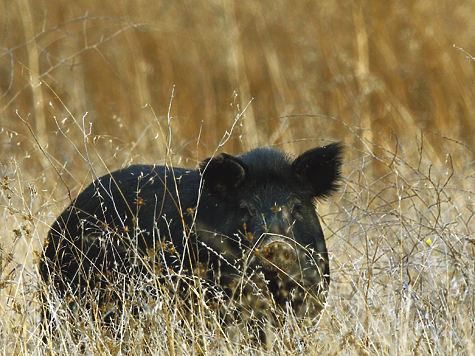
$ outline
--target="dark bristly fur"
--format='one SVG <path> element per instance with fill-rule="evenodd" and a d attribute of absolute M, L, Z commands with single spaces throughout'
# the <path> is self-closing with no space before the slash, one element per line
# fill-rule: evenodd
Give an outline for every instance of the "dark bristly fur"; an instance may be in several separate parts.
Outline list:
<path fill-rule="evenodd" d="M 157 166 L 136 165 L 105 175 L 86 188 L 55 222 L 50 230 L 40 268 L 43 279 L 54 286 L 63 298 L 74 297 L 96 296 L 99 306 L 120 298 L 123 292 L 113 277 L 131 275 L 132 271 L 143 273 L 157 270 L 163 275 L 199 276 L 205 281 L 220 287 L 230 300 L 244 297 L 248 304 L 242 309 L 251 310 L 262 316 L 284 310 L 289 306 L 298 317 L 313 317 L 319 314 L 325 300 L 330 278 L 327 251 L 323 234 L 314 206 L 315 198 L 327 197 L 337 189 L 340 174 L 342 147 L 338 142 L 327 146 L 308 150 L 294 160 L 283 152 L 271 149 L 259 148 L 238 156 L 223 154 L 203 161 L 198 170 Z M 45 314 L 47 320 L 52 318 L 48 309 Z"/>

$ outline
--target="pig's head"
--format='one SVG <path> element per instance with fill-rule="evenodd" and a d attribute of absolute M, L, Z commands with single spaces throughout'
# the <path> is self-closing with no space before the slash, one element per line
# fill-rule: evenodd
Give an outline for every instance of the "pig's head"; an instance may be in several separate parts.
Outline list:
<path fill-rule="evenodd" d="M 237 157 L 225 154 L 203 161 L 201 167 L 206 192 L 216 200 L 216 205 L 221 207 L 222 214 L 216 213 L 216 219 L 225 218 L 218 229 L 221 234 L 226 236 L 233 243 L 226 243 L 223 252 L 214 244 L 215 248 L 225 256 L 238 255 L 237 250 L 242 251 L 244 265 L 252 269 L 263 273 L 276 302 L 283 307 L 290 297 L 295 310 L 298 314 L 309 312 L 307 301 L 311 300 L 314 308 L 318 313 L 324 301 L 330 278 L 327 250 L 321 226 L 315 210 L 315 199 L 327 197 L 337 189 L 340 175 L 342 148 L 341 144 L 335 143 L 330 145 L 309 150 L 294 159 L 280 151 L 269 149 L 257 149 Z M 301 311 L 304 304 L 307 311 Z"/>

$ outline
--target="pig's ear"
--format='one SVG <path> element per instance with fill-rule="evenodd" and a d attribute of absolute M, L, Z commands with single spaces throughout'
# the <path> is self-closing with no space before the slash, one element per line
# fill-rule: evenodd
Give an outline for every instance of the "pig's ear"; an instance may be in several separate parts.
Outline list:
<path fill-rule="evenodd" d="M 222 153 L 216 157 L 204 160 L 200 165 L 200 171 L 204 179 L 204 186 L 220 199 L 225 200 L 230 193 L 231 193 L 245 180 L 247 167 L 245 165 L 239 158 L 223 153 Z"/>
<path fill-rule="evenodd" d="M 341 177 L 341 169 L 343 148 L 341 143 L 334 143 L 326 146 L 312 149 L 305 152 L 295 159 L 292 165 L 293 173 L 303 182 L 311 185 L 313 189 L 315 197 L 322 197 L 324 198 L 329 196 L 338 189 L 338 184 Z"/>

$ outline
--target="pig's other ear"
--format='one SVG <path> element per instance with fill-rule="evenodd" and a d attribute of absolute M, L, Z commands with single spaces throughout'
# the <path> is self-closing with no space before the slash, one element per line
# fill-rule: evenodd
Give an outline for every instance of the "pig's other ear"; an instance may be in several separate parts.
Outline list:
<path fill-rule="evenodd" d="M 247 167 L 239 158 L 225 153 L 222 153 L 213 158 L 209 158 L 200 163 L 200 172 L 204 179 L 204 187 L 206 188 L 220 200 L 224 200 L 242 184 L 246 178 Z"/>
<path fill-rule="evenodd" d="M 314 197 L 320 197 L 324 198 L 329 196 L 338 189 L 341 176 L 341 171 L 343 148 L 341 143 L 337 142 L 326 146 L 308 150 L 295 159 L 292 165 L 293 172 L 298 178 L 302 182 L 310 185 L 313 189 Z"/>

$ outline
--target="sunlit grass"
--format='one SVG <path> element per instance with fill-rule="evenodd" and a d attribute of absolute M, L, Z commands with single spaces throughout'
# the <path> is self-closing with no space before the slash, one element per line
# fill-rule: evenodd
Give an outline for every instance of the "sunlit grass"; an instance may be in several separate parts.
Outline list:
<path fill-rule="evenodd" d="M 474 35 L 472 2 L 463 0 L 454 5 L 442 0 L 397 1 L 384 6 L 378 1 L 341 3 L 329 1 L 271 2 L 208 2 L 199 7 L 187 1 L 119 1 L 108 3 L 91 0 L 67 4 L 54 0 L 46 2 L 5 2 L 0 13 L 3 34 L 0 40 L 0 352 L 6 355 L 48 354 L 50 348 L 60 354 L 250 354 L 474 354 L 474 200 L 473 153 L 474 109 L 473 71 Z M 74 318 L 63 318 L 60 300 L 50 297 L 62 326 L 55 336 L 47 335 L 44 345 L 38 292 L 48 287 L 39 279 L 36 264 L 50 225 L 75 196 L 97 176 L 134 163 L 169 164 L 193 168 L 217 150 L 237 154 L 258 146 L 270 146 L 296 154 L 333 141 L 345 142 L 344 182 L 339 193 L 318 206 L 331 258 L 331 283 L 327 307 L 318 323 L 303 325 L 290 319 L 281 329 L 269 329 L 270 340 L 267 349 L 257 347 L 243 328 L 225 332 L 203 302 L 189 320 L 183 316 L 177 300 L 168 295 L 146 301 L 148 306 L 137 316 L 125 311 L 116 334 L 94 322 L 82 324 Z"/>
<path fill-rule="evenodd" d="M 55 215 L 49 197 L 36 191 L 38 182 L 26 180 L 16 162 L 6 165 L 2 185 L 3 229 L 5 238 L 2 243 L 2 324 L 4 352 L 28 354 L 43 350 L 46 354 L 50 346 L 57 353 L 79 354 L 85 350 L 93 354 L 103 353 L 168 354 L 220 353 L 239 354 L 245 352 L 283 354 L 301 352 L 311 354 L 328 353 L 367 354 L 390 353 L 395 347 L 401 353 L 439 354 L 457 352 L 469 354 L 474 347 L 472 339 L 474 310 L 473 289 L 474 277 L 472 228 L 473 206 L 472 177 L 463 168 L 462 161 L 447 161 L 445 166 L 434 166 L 422 148 L 403 157 L 404 145 L 396 146 L 384 156 L 346 146 L 345 180 L 340 193 L 319 205 L 331 258 L 332 281 L 327 306 L 321 319 L 307 325 L 291 318 L 280 328 L 266 328 L 270 339 L 266 348 L 261 348 L 250 330 L 240 327 L 226 329 L 202 296 L 191 310 L 172 294 L 164 293 L 158 284 L 153 288 L 154 292 L 139 293 L 158 281 L 137 279 L 132 285 L 132 300 L 125 299 L 119 321 L 112 329 L 99 324 L 89 308 L 76 307 L 70 313 L 67 303 L 50 293 L 47 302 L 59 326 L 52 335 L 43 331 L 39 313 L 38 290 L 48 288 L 36 273 L 35 256 L 41 251 L 39 243 Z M 34 211 L 29 210 L 40 199 L 46 202 Z M 378 171 L 385 174 L 375 174 L 372 165 L 380 164 Z M 135 305 L 142 306 L 138 314 L 133 312 Z M 46 334 L 46 346 L 40 339 Z"/>

